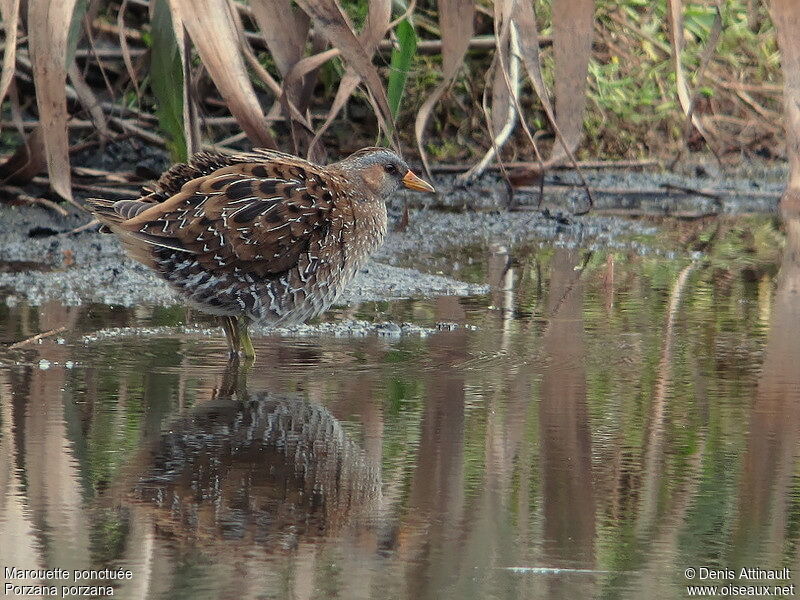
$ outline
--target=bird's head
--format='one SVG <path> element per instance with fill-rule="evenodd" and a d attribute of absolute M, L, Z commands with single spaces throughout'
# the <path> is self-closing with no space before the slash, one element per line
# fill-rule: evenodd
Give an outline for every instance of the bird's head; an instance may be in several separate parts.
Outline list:
<path fill-rule="evenodd" d="M 377 147 L 372 147 L 359 150 L 335 165 L 348 176 L 347 177 L 361 185 L 374 195 L 385 200 L 402 186 L 412 190 L 430 192 L 435 192 L 434 187 L 420 178 L 412 172 L 405 161 L 393 152 L 385 148 Z"/>

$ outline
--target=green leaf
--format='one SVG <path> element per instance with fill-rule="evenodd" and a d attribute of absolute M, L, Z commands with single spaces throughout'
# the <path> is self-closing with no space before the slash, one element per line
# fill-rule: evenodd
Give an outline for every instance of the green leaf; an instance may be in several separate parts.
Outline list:
<path fill-rule="evenodd" d="M 400 47 L 392 50 L 389 79 L 388 86 L 388 96 L 390 108 L 393 119 L 396 119 L 402 99 L 411 63 L 416 51 L 418 38 L 413 25 L 406 19 L 397 24 L 395 31 Z"/>
<path fill-rule="evenodd" d="M 78 43 L 82 33 L 82 22 L 87 10 L 88 0 L 77 0 L 75 4 L 69 30 L 67 41 L 67 50 L 65 60 L 65 67 L 68 69 L 76 53 Z"/>
<path fill-rule="evenodd" d="M 156 0 L 151 26 L 152 36 L 151 71 L 151 87 L 157 101 L 156 113 L 162 132 L 166 135 L 168 148 L 175 161 L 185 161 L 188 156 L 183 123 L 183 72 L 179 50 L 174 32 L 170 11 L 166 0 Z"/>

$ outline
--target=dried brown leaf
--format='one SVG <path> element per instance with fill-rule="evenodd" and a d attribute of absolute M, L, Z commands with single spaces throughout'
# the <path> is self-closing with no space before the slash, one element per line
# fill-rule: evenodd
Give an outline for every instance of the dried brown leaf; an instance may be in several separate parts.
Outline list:
<path fill-rule="evenodd" d="M 240 42 L 240 47 L 251 69 L 274 94 L 280 100 L 283 90 L 281 84 L 277 82 L 261 64 L 255 54 L 246 36 L 241 20 L 238 15 L 235 22 Z M 312 131 L 310 121 L 303 116 L 295 104 L 290 99 L 288 102 L 289 112 L 286 116 L 292 118 L 309 131 Z M 272 106 L 266 119 L 268 123 L 271 116 L 275 116 L 275 111 L 281 109 L 281 103 L 278 101 Z"/>
<path fill-rule="evenodd" d="M 443 93 L 451 84 L 462 62 L 468 48 L 473 31 L 474 3 L 470 0 L 442 0 L 438 3 L 439 9 L 439 18 L 442 40 L 443 80 L 433 91 L 419 109 L 415 123 L 415 133 L 418 150 L 422 159 L 426 172 L 430 177 L 430 168 L 427 155 L 424 149 L 424 131 L 433 108 Z"/>
<path fill-rule="evenodd" d="M 684 113 L 710 147 L 710 137 L 698 116 L 694 112 L 692 106 L 692 95 L 690 91 L 682 61 L 682 54 L 684 47 L 684 32 L 682 6 L 682 0 L 668 0 L 668 17 L 673 59 L 673 64 L 676 80 L 676 86 L 680 105 Z"/>
<path fill-rule="evenodd" d="M 138 76 L 134 68 L 127 39 L 125 23 L 124 18 L 127 6 L 129 0 L 123 0 L 120 7 L 117 17 L 117 24 L 119 31 L 118 37 L 124 63 L 138 100 L 141 101 L 141 92 L 138 83 Z"/>
<path fill-rule="evenodd" d="M 277 98 L 282 94 L 282 87 L 268 72 L 259 62 L 252 49 L 246 39 L 242 39 L 241 47 L 247 61 L 253 71 L 267 86 L 274 93 Z M 311 131 L 311 124 L 299 111 L 297 107 L 289 101 L 289 106 L 291 117 L 296 121 L 303 125 L 307 130 Z M 274 108 L 271 108 L 266 120 L 270 122 L 270 116 L 274 116 Z M 272 106 L 280 108 L 279 102 Z"/>
<path fill-rule="evenodd" d="M 23 185 L 29 182 L 46 169 L 46 161 L 42 128 L 38 126 L 28 134 L 25 140 L 8 159 L 0 165 L 0 183 L 11 183 Z"/>
<path fill-rule="evenodd" d="M 335 57 L 341 55 L 340 48 L 332 48 L 302 59 L 293 67 L 289 74 L 285 79 L 287 83 L 292 79 L 296 80 L 301 78 L 307 73 L 320 67 L 321 65 Z"/>
<path fill-rule="evenodd" d="M 254 91 L 239 49 L 239 38 L 229 4 L 226 0 L 170 0 L 171 6 L 175 7 L 205 66 L 231 112 L 248 136 L 256 145 L 275 148 L 276 144 L 266 125 L 265 118 Z"/>
<path fill-rule="evenodd" d="M 202 139 L 197 104 L 195 96 L 192 92 L 192 63 L 190 59 L 191 53 L 191 44 L 183 29 L 178 39 L 179 49 L 181 60 L 183 76 L 183 106 L 184 134 L 186 142 L 189 157 L 202 149 Z"/>
<path fill-rule="evenodd" d="M 291 70 L 303 57 L 310 28 L 310 18 L 303 12 L 293 7 L 289 0 L 257 0 L 251 3 L 252 12 L 270 52 L 284 80 Z M 287 83 L 284 88 L 277 91 L 278 104 L 284 112 L 284 116 L 291 120 L 296 113 L 305 113 L 311 99 L 311 94 L 306 92 L 307 86 L 313 86 L 316 79 L 316 69 L 299 79 Z M 261 68 L 256 67 L 248 56 L 250 63 L 262 79 L 268 74 Z M 250 46 L 246 41 L 242 44 Z M 281 98 L 285 92 L 285 97 Z"/>
<path fill-rule="evenodd" d="M 2 18 L 5 28 L 5 42 L 2 71 L 0 75 L 0 104 L 3 101 L 7 93 L 15 71 L 15 61 L 20 4 L 20 0 L 2 0 L 0 3 L 0 9 Z"/>
<path fill-rule="evenodd" d="M 68 116 L 65 91 L 67 42 L 69 30 L 65 25 L 71 22 L 76 0 L 62 0 L 56 3 L 49 0 L 28 0 L 29 49 L 31 56 L 37 103 L 42 130 L 50 184 L 58 194 L 71 201 L 72 197 L 70 178 L 67 121 Z"/>
<path fill-rule="evenodd" d="M 520 56 L 532 83 L 533 87 L 554 130 L 558 142 L 561 146 L 571 165 L 575 168 L 587 195 L 588 200 L 587 211 L 593 204 L 593 200 L 585 179 L 575 159 L 574 154 L 566 142 L 555 117 L 554 111 L 542 76 L 539 49 L 539 38 L 533 6 L 527 2 L 520 2 L 516 0 L 506 0 L 503 7 L 504 11 L 503 19 L 510 19 L 511 26 L 516 29 Z M 528 128 L 524 118 L 520 118 L 523 128 L 536 153 L 538 159 L 541 160 L 534 138 Z M 542 163 L 541 172 L 555 163 L 552 158 L 545 163 Z M 553 151 L 553 157 L 558 155 Z M 521 112 L 520 106 L 516 109 Z"/>
<path fill-rule="evenodd" d="M 519 105 L 520 71 L 519 66 L 519 36 L 515 27 L 511 27 L 513 18 L 503 18 L 513 8 L 513 1 L 504 3 L 495 3 L 494 10 L 495 43 L 496 48 L 490 69 L 487 73 L 486 83 L 482 97 L 482 107 L 491 132 L 491 146 L 485 153 L 481 160 L 464 173 L 458 176 L 458 180 L 464 182 L 470 181 L 484 172 L 489 164 L 508 140 L 516 124 L 517 113 L 521 113 Z M 490 109 L 488 99 L 490 88 L 492 93 L 492 104 Z M 539 154 L 535 141 L 531 138 L 537 158 Z M 491 87 L 489 83 L 489 79 L 493 79 Z"/>
<path fill-rule="evenodd" d="M 373 56 L 381 39 L 385 36 L 389 26 L 391 15 L 391 0 L 378 0 L 370 3 L 367 18 L 364 29 L 358 37 L 365 50 Z M 331 107 L 325 121 L 319 129 L 309 145 L 308 153 L 310 158 L 313 158 L 315 148 L 324 133 L 342 109 L 362 80 L 352 67 L 348 67 L 342 79 Z"/>
<path fill-rule="evenodd" d="M 492 100 L 490 116 L 491 132 L 493 136 L 497 136 L 504 126 L 507 121 L 508 113 L 509 109 L 513 109 L 513 102 L 509 90 L 506 73 L 495 63 L 490 73 L 492 78 L 491 93 Z M 496 52 L 504 52 L 507 58 L 508 55 L 508 40 L 507 38 L 501 42 L 502 44 L 501 49 Z"/>
<path fill-rule="evenodd" d="M 310 20 L 306 14 L 293 9 L 289 0 L 254 0 L 249 4 L 263 37 L 279 71 L 285 77 L 299 60 L 303 57 L 305 45 L 310 27 Z"/>
<path fill-rule="evenodd" d="M 798 210 L 800 203 L 797 199 L 797 193 L 791 194 L 790 190 L 800 190 L 800 38 L 797 34 L 800 29 L 800 17 L 795 0 L 773 0 L 770 4 L 770 12 L 776 29 L 778 45 L 781 55 L 781 65 L 784 77 L 784 118 L 786 131 L 787 149 L 790 167 L 789 179 L 787 192 L 782 200 L 782 207 Z"/>
<path fill-rule="evenodd" d="M 296 82 L 300 81 L 304 75 L 317 69 L 323 64 L 329 60 L 341 54 L 339 48 L 332 48 L 330 49 L 313 55 L 300 60 L 292 69 L 284 81 L 284 90 L 289 88 Z M 280 98 L 284 114 L 292 114 L 292 105 L 286 93 L 281 93 Z M 295 134 L 294 123 L 297 119 L 292 117 L 289 121 L 296 153 L 298 151 L 299 145 Z M 309 125 L 306 130 L 313 133 L 313 128 Z"/>
<path fill-rule="evenodd" d="M 108 127 L 106 117 L 92 89 L 85 81 L 75 61 L 74 60 L 68 71 L 68 75 L 73 88 L 78 96 L 80 102 L 89 114 L 93 124 L 100 134 L 102 139 L 107 139 L 112 135 Z"/>
<path fill-rule="evenodd" d="M 372 95 L 378 108 L 376 113 L 380 126 L 387 132 L 393 131 L 389 125 L 392 121 L 391 113 L 385 88 L 371 59 L 371 54 L 366 51 L 363 45 L 356 36 L 338 5 L 334 0 L 298 0 L 297 4 L 310 16 L 315 26 L 336 49 L 340 50 L 342 56 L 349 66 L 353 68 L 366 84 L 367 89 Z"/>
<path fill-rule="evenodd" d="M 369 3 L 369 9 L 364 27 L 359 36 L 360 41 L 367 52 L 373 54 L 377 49 L 379 43 L 385 36 L 388 30 L 391 16 L 391 0 L 377 0 Z"/>
<path fill-rule="evenodd" d="M 589 60 L 591 55 L 594 20 L 594 0 L 553 0 L 553 46 L 555 65 L 555 115 L 566 146 L 572 153 L 576 150 L 580 140 L 583 128 L 583 118 L 586 102 L 586 90 Z M 567 157 L 561 145 L 554 145 L 550 162 L 559 162 Z"/>

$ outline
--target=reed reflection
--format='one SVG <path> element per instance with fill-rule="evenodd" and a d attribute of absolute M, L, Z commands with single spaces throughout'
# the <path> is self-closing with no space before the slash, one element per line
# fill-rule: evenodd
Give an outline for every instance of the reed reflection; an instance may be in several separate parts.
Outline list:
<path fill-rule="evenodd" d="M 763 364 L 756 391 L 750 410 L 750 425 L 738 489 L 737 516 L 733 530 L 732 566 L 776 568 L 785 565 L 785 554 L 792 528 L 792 504 L 797 502 L 796 481 L 800 436 L 800 339 L 796 331 L 800 320 L 800 214 L 784 214 L 786 244 L 775 288 Z M 794 569 L 800 568 L 800 554 L 796 550 L 790 561 Z"/>
<path fill-rule="evenodd" d="M 584 284 L 579 269 L 580 253 L 558 249 L 552 258 L 550 283 L 547 303 L 548 327 L 542 339 L 545 365 L 542 374 L 540 408 L 541 470 L 543 513 L 543 563 L 549 567 L 593 569 L 595 565 L 594 537 L 596 512 L 591 457 L 591 442 L 586 401 L 586 381 L 583 313 L 584 299 Z M 545 596 L 552 598 L 591 597 L 592 579 L 550 578 Z"/>
<path fill-rule="evenodd" d="M 70 352 L 63 344 L 48 344 L 36 353 L 38 367 L 0 368 L 0 402 L 2 406 L 2 433 L 0 459 L 0 499 L 3 507 L 0 516 L 0 565 L 44 568 L 57 566 L 68 569 L 83 568 L 89 564 L 89 526 L 83 509 L 84 487 L 80 463 L 74 452 L 74 439 L 62 391 L 65 386 L 65 370 L 55 365 L 63 365 Z M 44 305 L 38 312 L 39 329 L 68 329 L 73 325 L 78 311 L 52 302 Z M 47 553 L 42 552 L 43 546 L 49 548 Z"/>

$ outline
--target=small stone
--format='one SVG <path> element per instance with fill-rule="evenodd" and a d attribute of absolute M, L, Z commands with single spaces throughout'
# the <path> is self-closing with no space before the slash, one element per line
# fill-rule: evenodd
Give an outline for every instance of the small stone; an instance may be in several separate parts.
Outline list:
<path fill-rule="evenodd" d="M 399 336 L 402 332 L 402 328 L 395 323 L 388 322 L 386 323 L 381 323 L 376 326 L 376 331 L 379 335 L 390 336 Z"/>

